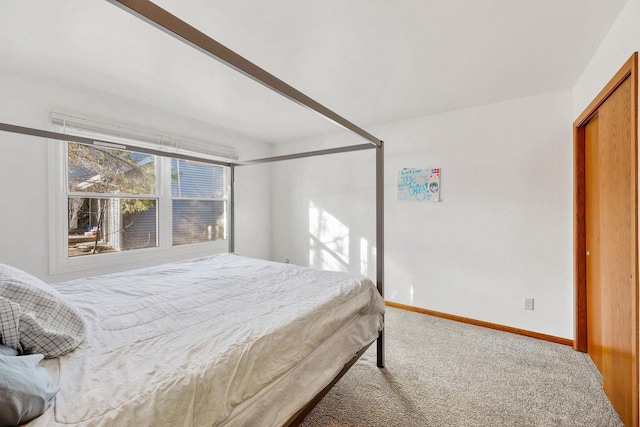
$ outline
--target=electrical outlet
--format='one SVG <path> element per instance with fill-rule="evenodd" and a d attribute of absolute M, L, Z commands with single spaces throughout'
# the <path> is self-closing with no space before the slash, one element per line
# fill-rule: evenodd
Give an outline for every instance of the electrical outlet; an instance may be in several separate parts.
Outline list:
<path fill-rule="evenodd" d="M 534 310 L 534 298 L 525 297 L 523 301 L 523 308 L 527 310 Z"/>

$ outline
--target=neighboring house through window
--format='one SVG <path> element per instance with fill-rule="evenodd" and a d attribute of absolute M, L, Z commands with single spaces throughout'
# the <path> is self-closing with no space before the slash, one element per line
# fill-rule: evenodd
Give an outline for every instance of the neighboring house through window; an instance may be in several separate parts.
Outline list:
<path fill-rule="evenodd" d="M 224 169 L 220 167 L 192 162 L 180 159 L 171 159 L 172 219 L 172 233 L 173 245 L 182 245 L 224 239 L 225 233 L 225 207 L 226 201 L 224 181 Z"/>

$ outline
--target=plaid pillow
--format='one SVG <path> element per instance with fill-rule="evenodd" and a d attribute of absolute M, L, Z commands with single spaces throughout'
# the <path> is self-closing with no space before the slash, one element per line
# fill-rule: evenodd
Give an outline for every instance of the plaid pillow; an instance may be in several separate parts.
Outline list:
<path fill-rule="evenodd" d="M 77 310 L 60 294 L 50 286 L 38 279 L 16 268 L 0 264 L 0 332 L 2 343 L 6 346 L 14 348 L 23 354 L 42 354 L 48 358 L 54 358 L 65 354 L 76 348 L 83 340 L 86 334 L 86 327 L 84 321 Z"/>

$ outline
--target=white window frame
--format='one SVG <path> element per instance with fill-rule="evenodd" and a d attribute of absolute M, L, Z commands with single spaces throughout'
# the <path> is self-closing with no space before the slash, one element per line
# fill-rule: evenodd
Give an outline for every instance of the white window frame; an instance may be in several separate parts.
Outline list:
<path fill-rule="evenodd" d="M 206 242 L 175 246 L 172 245 L 171 153 L 166 156 L 156 156 L 156 180 L 157 214 L 157 223 L 158 243 L 157 247 L 73 257 L 68 257 L 68 165 L 67 142 L 51 140 L 49 144 L 49 240 L 49 274 L 57 274 L 84 271 L 103 268 L 115 265 L 126 265 L 153 262 L 157 264 L 177 260 L 228 252 L 228 232 L 230 213 L 229 192 L 230 168 L 224 166 L 225 210 L 225 230 L 224 239 Z M 137 148 L 159 148 L 147 143 L 122 138 L 118 138 L 118 142 L 125 144 L 128 150 L 133 151 Z M 99 134 L 82 132 L 82 136 L 99 139 L 115 139 Z M 105 193 L 105 198 L 110 197 Z"/>

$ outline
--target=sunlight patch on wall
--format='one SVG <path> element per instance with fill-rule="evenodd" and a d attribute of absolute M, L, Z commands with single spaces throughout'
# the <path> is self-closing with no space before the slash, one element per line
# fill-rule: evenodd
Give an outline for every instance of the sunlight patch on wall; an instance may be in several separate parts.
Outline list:
<path fill-rule="evenodd" d="M 312 201 L 309 202 L 309 229 L 310 237 L 309 266 L 320 269 L 342 271 L 347 271 L 349 262 L 349 245 L 350 243 L 349 228 L 335 217 L 321 208 Z"/>
<path fill-rule="evenodd" d="M 366 276 L 368 273 L 368 266 L 369 244 L 367 239 L 361 237 L 360 242 L 360 273 Z"/>

